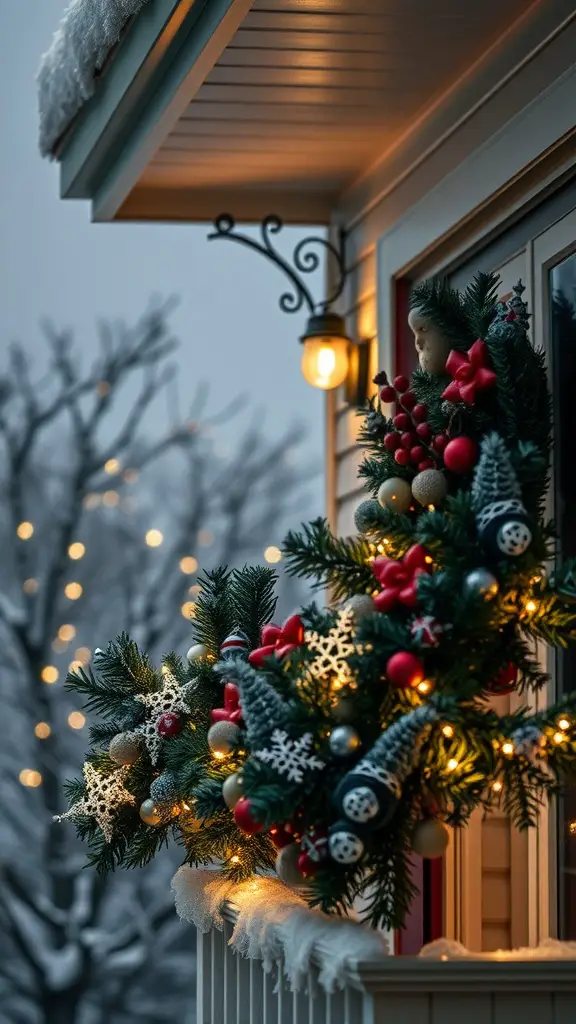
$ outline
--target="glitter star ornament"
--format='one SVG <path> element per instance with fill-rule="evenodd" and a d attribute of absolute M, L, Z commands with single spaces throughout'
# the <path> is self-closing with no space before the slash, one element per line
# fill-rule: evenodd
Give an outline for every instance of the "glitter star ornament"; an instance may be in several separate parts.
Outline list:
<path fill-rule="evenodd" d="M 86 794 L 64 814 L 54 819 L 58 821 L 69 820 L 75 821 L 84 818 L 94 818 L 102 831 L 107 842 L 111 842 L 113 834 L 116 814 L 120 807 L 135 804 L 135 797 L 125 789 L 124 784 L 130 771 L 130 766 L 119 767 L 115 772 L 107 775 L 102 774 L 95 769 L 93 765 L 87 762 L 83 767 L 83 772 L 86 785 Z"/>
<path fill-rule="evenodd" d="M 315 678 L 326 680 L 336 680 L 341 686 L 347 683 L 352 679 L 347 659 L 357 651 L 357 646 L 352 642 L 355 628 L 355 621 L 352 609 L 346 607 L 338 612 L 335 625 L 329 630 L 328 635 L 324 636 L 309 630 L 305 635 L 305 642 L 309 650 L 316 654 L 309 666 L 310 671 Z"/>
<path fill-rule="evenodd" d="M 162 735 L 158 732 L 158 727 L 163 716 L 167 714 L 177 715 L 182 714 L 187 716 L 190 712 L 178 680 L 168 671 L 162 675 L 162 689 L 136 696 L 136 699 L 144 705 L 149 713 L 146 722 L 134 731 L 142 735 L 153 765 L 157 764 L 163 740 Z"/>

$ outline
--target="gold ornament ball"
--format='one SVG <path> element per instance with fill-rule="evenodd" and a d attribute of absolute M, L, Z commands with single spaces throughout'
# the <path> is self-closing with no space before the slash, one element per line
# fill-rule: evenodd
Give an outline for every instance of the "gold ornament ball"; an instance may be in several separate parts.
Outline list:
<path fill-rule="evenodd" d="M 204 658 L 206 658 L 209 652 L 207 646 L 201 643 L 197 643 L 190 647 L 187 653 L 187 659 L 189 663 L 193 663 Z"/>
<path fill-rule="evenodd" d="M 148 797 L 141 805 L 139 812 L 141 818 L 146 824 L 154 826 L 160 824 L 162 817 L 153 800 Z"/>
<path fill-rule="evenodd" d="M 222 721 L 214 724 L 209 728 L 207 738 L 210 749 L 213 754 L 226 755 L 230 754 L 237 744 L 240 734 L 240 729 L 236 724 L 228 721 Z"/>
<path fill-rule="evenodd" d="M 425 859 L 433 859 L 443 856 L 449 844 L 449 830 L 443 822 L 434 818 L 419 821 L 413 832 L 411 845 L 414 852 Z"/>
<path fill-rule="evenodd" d="M 222 787 L 222 793 L 224 801 L 229 809 L 233 810 L 239 799 L 243 796 L 242 777 L 240 773 L 236 772 L 226 778 Z"/>
<path fill-rule="evenodd" d="M 140 735 L 128 732 L 123 732 L 114 737 L 111 741 L 109 747 L 109 755 L 111 760 L 118 765 L 132 765 L 140 758 L 142 750 L 142 739 Z"/>
<path fill-rule="evenodd" d="M 436 506 L 440 505 L 446 496 L 447 490 L 447 483 L 443 473 L 436 469 L 431 468 L 418 473 L 412 482 L 412 495 L 421 505 L 426 506 L 432 505 Z"/>
<path fill-rule="evenodd" d="M 406 513 L 409 509 L 412 503 L 412 493 L 410 485 L 406 480 L 396 477 L 392 477 L 382 483 L 378 490 L 377 499 L 381 507 L 401 513 Z"/>

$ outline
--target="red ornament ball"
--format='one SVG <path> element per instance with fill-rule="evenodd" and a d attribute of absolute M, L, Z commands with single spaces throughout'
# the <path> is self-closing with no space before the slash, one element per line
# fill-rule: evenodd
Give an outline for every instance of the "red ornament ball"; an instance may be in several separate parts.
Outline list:
<path fill-rule="evenodd" d="M 516 665 L 509 663 L 490 681 L 486 687 L 488 692 L 497 696 L 503 696 L 512 693 L 515 689 L 518 677 L 518 670 Z"/>
<path fill-rule="evenodd" d="M 387 385 L 380 390 L 379 396 L 381 401 L 385 403 L 393 403 L 396 399 L 396 393 L 395 389 L 391 385 Z"/>
<path fill-rule="evenodd" d="M 447 445 L 444 451 L 444 464 L 451 471 L 457 474 L 462 475 L 469 473 L 477 461 L 478 455 L 478 446 L 476 442 L 467 437 L 461 436 L 450 441 Z"/>
<path fill-rule="evenodd" d="M 166 738 L 174 736 L 180 733 L 182 729 L 182 721 L 179 715 L 171 712 L 163 713 L 157 724 L 157 731 L 159 735 Z"/>
<path fill-rule="evenodd" d="M 404 431 L 401 436 L 401 445 L 403 448 L 410 449 L 415 442 L 416 438 L 413 432 L 409 431 Z"/>
<path fill-rule="evenodd" d="M 319 867 L 318 863 L 313 860 L 307 852 L 303 851 L 299 856 L 297 862 L 298 869 L 304 878 L 314 876 Z"/>
<path fill-rule="evenodd" d="M 412 462 L 419 463 L 424 459 L 425 455 L 425 450 L 422 446 L 418 445 L 411 448 L 410 453 L 410 458 Z"/>
<path fill-rule="evenodd" d="M 435 468 L 435 465 L 432 459 L 425 459 L 418 464 L 418 468 L 419 472 L 421 472 L 428 469 Z"/>
<path fill-rule="evenodd" d="M 427 406 L 423 403 L 417 403 L 412 410 L 412 416 L 415 421 L 419 423 L 425 420 L 428 412 Z"/>
<path fill-rule="evenodd" d="M 424 667 L 422 661 L 415 655 L 410 652 L 402 651 L 389 658 L 386 667 L 386 674 L 390 683 L 400 689 L 411 688 L 415 688 L 424 679 L 425 675 Z"/>
<path fill-rule="evenodd" d="M 427 441 L 431 438 L 432 434 L 432 430 L 428 422 L 422 422 L 417 424 L 416 431 L 418 437 L 422 440 Z"/>
<path fill-rule="evenodd" d="M 250 835 L 254 835 L 262 831 L 263 825 L 253 817 L 252 812 L 251 802 L 248 798 L 242 797 L 237 802 L 234 809 L 234 818 L 236 823 L 240 830 Z"/>
<path fill-rule="evenodd" d="M 434 450 L 441 454 L 445 449 L 449 442 L 449 437 L 445 434 L 438 434 L 434 439 L 432 443 Z"/>
<path fill-rule="evenodd" d="M 394 426 L 399 430 L 406 430 L 410 427 L 411 423 L 410 418 L 407 413 L 402 412 L 395 415 L 393 421 Z"/>
<path fill-rule="evenodd" d="M 400 448 L 395 451 L 394 456 L 396 463 L 402 466 L 406 466 L 410 460 L 410 454 L 408 450 L 403 448 Z"/>
<path fill-rule="evenodd" d="M 401 442 L 399 433 L 391 432 L 384 435 L 384 444 L 387 450 L 393 452 L 400 446 Z"/>
<path fill-rule="evenodd" d="M 412 391 L 408 391 L 402 395 L 401 403 L 404 408 L 408 410 L 412 410 L 417 404 L 417 397 Z"/>
<path fill-rule="evenodd" d="M 394 387 L 398 392 L 403 393 L 408 391 L 409 385 L 409 381 L 404 375 L 399 375 L 394 378 L 393 383 Z"/>
<path fill-rule="evenodd" d="M 281 849 L 294 842 L 294 833 L 290 825 L 274 825 L 269 830 L 270 838 L 276 848 Z"/>

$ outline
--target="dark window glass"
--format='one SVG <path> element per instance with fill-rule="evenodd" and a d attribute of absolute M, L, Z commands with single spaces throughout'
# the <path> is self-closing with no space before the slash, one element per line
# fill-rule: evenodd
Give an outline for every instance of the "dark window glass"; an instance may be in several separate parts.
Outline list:
<path fill-rule="evenodd" d="M 555 447 L 555 514 L 560 540 L 560 552 L 563 559 L 576 556 L 576 482 L 575 449 L 576 435 L 575 422 L 576 376 L 576 252 L 565 259 L 550 271 L 551 327 L 554 385 Z M 559 805 L 558 925 L 561 939 L 576 940 L 576 787 L 567 790 Z M 576 648 L 557 653 L 557 683 L 560 694 L 576 690 Z"/>

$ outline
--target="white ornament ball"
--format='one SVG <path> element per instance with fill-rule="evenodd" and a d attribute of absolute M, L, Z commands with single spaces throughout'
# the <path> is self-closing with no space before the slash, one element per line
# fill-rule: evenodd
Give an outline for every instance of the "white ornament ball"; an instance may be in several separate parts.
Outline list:
<path fill-rule="evenodd" d="M 221 721 L 214 724 L 209 728 L 207 738 L 210 749 L 213 754 L 228 755 L 237 745 L 241 730 L 236 724 L 228 721 Z"/>
<path fill-rule="evenodd" d="M 412 503 L 412 491 L 410 485 L 406 480 L 396 477 L 392 477 L 382 483 L 378 490 L 377 499 L 381 507 L 401 513 L 405 513 L 409 510 Z"/>
<path fill-rule="evenodd" d="M 148 798 L 141 805 L 139 812 L 141 818 L 146 824 L 155 826 L 161 823 L 162 819 L 162 815 L 152 799 Z"/>
<path fill-rule="evenodd" d="M 469 594 L 483 597 L 485 601 L 489 601 L 495 598 L 499 590 L 498 579 L 488 570 L 482 567 L 469 572 L 465 578 L 464 583 L 465 590 Z"/>
<path fill-rule="evenodd" d="M 527 523 L 519 521 L 510 521 L 503 524 L 500 528 L 497 535 L 497 547 L 501 552 L 509 557 L 518 557 L 526 551 L 532 542 L 532 533 L 530 528 Z"/>
<path fill-rule="evenodd" d="M 346 758 L 352 756 L 359 748 L 361 741 L 357 731 L 351 725 L 345 724 L 341 724 L 332 729 L 329 739 L 329 746 L 332 753 L 335 757 Z"/>
<path fill-rule="evenodd" d="M 142 738 L 139 734 L 127 732 L 123 732 L 114 737 L 111 741 L 109 747 L 109 755 L 111 760 L 118 765 L 131 765 L 138 761 L 142 752 Z"/>
<path fill-rule="evenodd" d="M 430 468 L 418 473 L 412 482 L 412 495 L 421 505 L 426 506 L 432 505 L 436 506 L 440 505 L 446 496 L 447 492 L 447 484 L 446 479 L 443 473 L 436 469 Z"/>
<path fill-rule="evenodd" d="M 279 851 L 275 863 L 275 869 L 278 876 L 285 884 L 293 886 L 304 884 L 304 878 L 298 867 L 298 861 L 301 851 L 299 844 L 295 843 L 290 843 Z"/>
<path fill-rule="evenodd" d="M 237 802 L 243 795 L 242 777 L 240 773 L 236 772 L 226 778 L 222 787 L 222 793 L 224 801 L 229 809 L 233 810 Z"/>
<path fill-rule="evenodd" d="M 208 648 L 205 644 L 197 643 L 190 647 L 187 653 L 187 660 L 191 663 L 206 658 L 209 652 Z"/>
<path fill-rule="evenodd" d="M 356 594 L 345 601 L 344 608 L 345 611 L 350 611 L 353 616 L 355 621 L 357 621 L 364 617 L 374 613 L 374 603 L 372 598 L 366 594 Z"/>
<path fill-rule="evenodd" d="M 433 859 L 443 856 L 449 844 L 449 830 L 443 822 L 433 817 L 419 822 L 414 829 L 411 845 L 414 852 L 425 859 Z"/>

